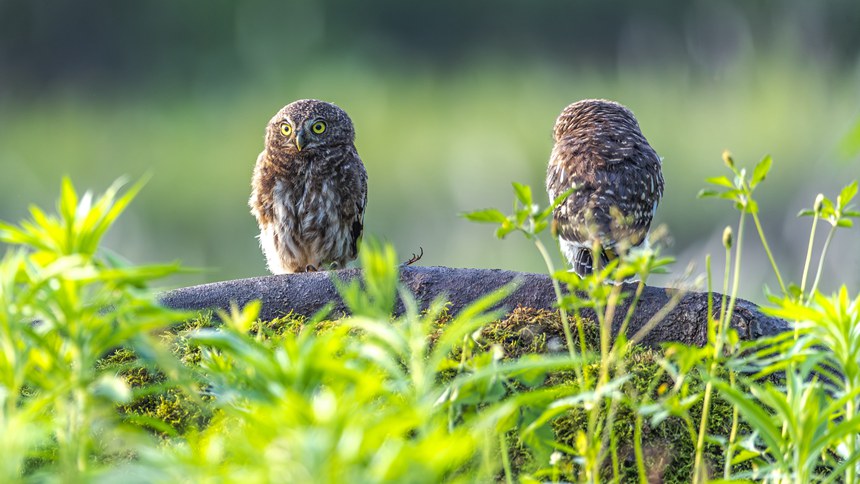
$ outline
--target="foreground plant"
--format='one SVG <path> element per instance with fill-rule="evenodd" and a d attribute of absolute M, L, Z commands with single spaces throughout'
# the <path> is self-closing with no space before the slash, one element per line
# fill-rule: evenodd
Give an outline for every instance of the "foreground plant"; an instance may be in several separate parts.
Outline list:
<path fill-rule="evenodd" d="M 632 251 L 586 279 L 555 269 L 540 236 L 548 227 L 552 209 L 534 205 L 529 187 L 517 185 L 513 215 L 487 209 L 470 218 L 498 224 L 500 237 L 517 230 L 535 242 L 553 276 L 564 320 L 546 311 L 528 315 L 520 308 L 502 321 L 496 307 L 512 287 L 485 296 L 452 318 L 441 299 L 422 309 L 399 283 L 397 256 L 391 248 L 368 241 L 361 251 L 362 281 L 335 281 L 351 316 L 329 321 L 324 311 L 311 320 L 289 315 L 274 321 L 258 321 L 258 303 L 218 314 L 219 323 L 205 317 L 175 325 L 187 316 L 158 307 L 145 285 L 177 269 L 177 265 L 130 267 L 103 253 L 98 241 L 140 188 L 139 183 L 120 196 L 118 184 L 99 197 L 78 194 L 65 180 L 55 216 L 32 208 L 31 219 L 16 225 L 0 223 L 0 239 L 11 245 L 0 263 L 0 474 L 4 481 L 280 481 L 348 482 L 600 481 L 707 480 L 719 473 L 711 464 L 723 462 L 723 478 L 786 482 L 856 482 L 860 445 L 860 300 L 844 288 L 829 297 L 789 285 L 787 294 L 771 297 L 773 315 L 796 321 L 796 332 L 742 345 L 729 325 L 738 287 L 744 218 L 755 204 L 752 191 L 767 173 L 759 168 L 753 185 L 740 169 L 733 200 L 742 211 L 739 229 L 725 231 L 726 261 L 722 300 L 709 302 L 708 346 L 699 348 L 668 344 L 664 357 L 635 345 L 643 333 L 625 334 L 646 278 L 668 263 L 653 250 Z M 821 196 L 811 215 L 836 227 L 851 226 L 853 183 L 828 204 Z M 660 448 L 661 431 L 673 435 L 670 448 Z M 628 314 L 616 314 L 622 300 L 631 302 Z M 609 329 L 613 320 L 622 324 L 617 337 Z M 637 284 L 616 284 L 637 275 Z"/>
<path fill-rule="evenodd" d="M 723 476 L 727 479 L 731 476 L 730 464 L 753 463 L 753 470 L 739 475 L 773 482 L 830 482 L 842 475 L 845 482 L 857 482 L 857 439 L 860 432 L 857 361 L 860 354 L 860 306 L 850 301 L 845 287 L 829 299 L 817 292 L 825 258 L 837 227 L 852 227 L 851 219 L 860 216 L 850 205 L 857 192 L 857 181 L 846 186 L 833 202 L 822 195 L 817 196 L 812 210 L 804 210 L 799 215 L 813 217 L 807 253 L 800 287 L 784 283 L 761 226 L 753 191 L 766 177 L 772 164 L 770 156 L 760 160 L 749 179 L 745 169 L 737 168 L 730 154 L 724 153 L 724 161 L 735 176 L 733 182 L 724 176 L 707 180 L 726 189 L 722 191 L 703 190 L 699 196 L 724 198 L 733 201 L 740 214 L 735 247 L 732 292 L 727 308 L 723 300 L 719 317 L 713 324 L 717 331 L 705 371 L 708 376 L 697 450 L 696 480 L 705 480 L 703 463 L 699 457 L 703 447 L 711 390 L 715 389 L 735 406 L 733 430 L 728 439 L 711 437 L 725 446 L 728 457 Z M 794 332 L 740 345 L 734 331 L 727 329 L 736 297 L 743 240 L 744 216 L 751 214 L 782 291 L 782 296 L 770 295 L 770 302 L 776 306 L 765 311 L 795 323 Z M 818 269 L 811 290 L 806 290 L 807 275 L 812 257 L 817 223 L 820 218 L 832 225 L 819 257 Z M 755 433 L 737 441 L 738 417 L 747 422 Z M 731 247 L 729 242 L 724 287 L 728 287 Z M 779 380 L 780 384 L 760 383 L 766 377 Z"/>
<path fill-rule="evenodd" d="M 659 257 L 658 251 L 646 248 L 640 248 L 629 251 L 585 278 L 564 270 L 557 271 L 539 235 L 550 226 L 553 210 L 563 202 L 574 190 L 569 190 L 558 197 L 545 209 L 534 203 L 531 187 L 514 183 L 515 200 L 513 214 L 507 215 L 496 209 L 487 209 L 464 214 L 471 221 L 497 224 L 496 237 L 503 238 L 515 230 L 533 242 L 543 258 L 552 279 L 569 355 L 598 360 L 597 371 L 588 366 L 572 366 L 577 378 L 577 391 L 548 404 L 521 433 L 521 438 L 534 446 L 547 445 L 555 451 L 570 455 L 580 466 L 579 478 L 586 482 L 598 482 L 607 458 L 611 459 L 612 474 L 616 480 L 621 478 L 616 436 L 613 431 L 615 415 L 619 404 L 628 405 L 633 401 L 626 399 L 622 390 L 628 378 L 623 361 L 633 344 L 627 337 L 626 330 L 650 274 L 661 272 L 672 259 Z M 578 430 L 575 447 L 561 445 L 557 442 L 543 442 L 535 438 L 537 430 L 572 409 L 583 409 L 588 413 L 587 427 Z M 584 311 L 591 315 L 599 330 L 599 352 L 595 353 L 586 343 Z M 610 331 L 617 307 L 627 298 L 633 298 L 614 341 Z M 623 281 L 635 277 L 639 281 L 633 294 L 624 291 Z M 578 351 L 567 319 L 571 313 L 576 324 L 579 340 Z M 639 465 L 640 479 L 644 479 L 643 465 Z M 633 337 L 634 342 L 644 335 L 638 334 Z M 654 319 L 645 329 L 655 323 L 660 319 Z M 640 451 L 637 456 L 642 464 Z"/>
<path fill-rule="evenodd" d="M 35 207 L 30 208 L 31 218 L 15 225 L 0 222 L 0 241 L 11 245 L 0 264 L 0 442 L 3 449 L 2 481 L 17 479 L 23 474 L 56 474 L 69 481 L 85 480 L 100 471 L 99 461 L 135 451 L 149 437 L 140 430 L 120 425 L 114 406 L 132 400 L 133 390 L 113 372 L 101 369 L 95 364 L 103 355 L 120 346 L 132 348 L 178 378 L 177 363 L 149 336 L 150 331 L 165 326 L 180 315 L 157 306 L 143 288 L 147 283 L 176 272 L 176 264 L 126 268 L 98 250 L 102 236 L 143 186 L 141 181 L 119 196 L 123 182 L 118 182 L 97 198 L 89 193 L 79 197 L 69 180 L 64 178 L 56 215 L 50 215 Z"/>

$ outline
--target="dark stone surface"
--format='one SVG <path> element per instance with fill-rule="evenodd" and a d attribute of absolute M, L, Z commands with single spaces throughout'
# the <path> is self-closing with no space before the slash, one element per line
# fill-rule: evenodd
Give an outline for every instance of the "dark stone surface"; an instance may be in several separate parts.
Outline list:
<path fill-rule="evenodd" d="M 276 275 L 226 281 L 178 289 L 161 294 L 160 301 L 168 307 L 187 310 L 228 309 L 232 301 L 242 306 L 255 299 L 262 300 L 261 319 L 268 320 L 290 313 L 311 316 L 330 301 L 334 301 L 333 314 L 347 313 L 332 281 L 332 276 L 347 280 L 360 276 L 360 269 L 345 269 L 337 271 Z M 409 266 L 401 269 L 401 281 L 415 296 L 423 309 L 436 297 L 443 294 L 450 303 L 449 310 L 453 315 L 481 296 L 515 280 L 518 284 L 516 290 L 501 304 L 507 311 L 519 306 L 546 309 L 554 308 L 555 297 L 550 278 L 545 275 L 490 269 L 459 269 L 440 267 Z M 663 342 L 675 341 L 702 346 L 707 341 L 707 293 L 689 292 L 681 295 L 677 305 L 647 331 L 641 334 L 641 343 L 655 347 Z M 764 315 L 754 303 L 738 299 L 732 322 L 742 339 L 753 339 L 790 330 L 787 321 Z M 648 324 L 649 320 L 671 301 L 677 290 L 648 286 L 644 290 L 626 333 L 631 337 Z M 627 312 L 629 300 L 617 306 L 612 326 L 613 333 L 617 333 Z M 714 311 L 719 312 L 720 294 L 714 293 Z M 625 284 L 623 290 L 633 294 L 637 284 Z M 594 317 L 586 311 L 584 317 Z"/>

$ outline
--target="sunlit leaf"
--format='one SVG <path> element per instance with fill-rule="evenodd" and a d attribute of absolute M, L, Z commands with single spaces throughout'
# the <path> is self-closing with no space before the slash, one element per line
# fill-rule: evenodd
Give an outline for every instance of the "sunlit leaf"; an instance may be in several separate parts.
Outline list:
<path fill-rule="evenodd" d="M 533 204 L 532 191 L 531 187 L 527 185 L 522 184 L 515 182 L 512 183 L 515 193 L 516 197 L 520 202 L 524 206 L 529 207 Z"/>
<path fill-rule="evenodd" d="M 506 215 L 497 209 L 490 208 L 461 214 L 464 218 L 471 221 L 483 223 L 504 223 L 507 219 Z"/>
<path fill-rule="evenodd" d="M 840 193 L 839 197 L 840 206 L 844 207 L 848 205 L 856 195 L 858 191 L 858 183 L 856 180 L 851 183 L 843 188 Z"/>
<path fill-rule="evenodd" d="M 711 198 L 719 196 L 721 192 L 716 191 L 716 190 L 706 188 L 702 188 L 697 194 L 697 198 Z"/>
<path fill-rule="evenodd" d="M 755 167 L 752 176 L 750 180 L 750 187 L 754 188 L 761 182 L 765 179 L 771 168 L 772 164 L 772 159 L 770 155 L 766 155 Z"/>
<path fill-rule="evenodd" d="M 727 177 L 723 176 L 715 177 L 706 178 L 706 182 L 728 188 L 733 188 L 735 187 L 732 183 Z"/>

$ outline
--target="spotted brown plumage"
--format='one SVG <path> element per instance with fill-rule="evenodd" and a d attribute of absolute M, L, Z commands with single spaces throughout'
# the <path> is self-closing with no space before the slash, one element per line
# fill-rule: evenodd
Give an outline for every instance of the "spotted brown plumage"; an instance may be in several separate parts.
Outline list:
<path fill-rule="evenodd" d="M 572 187 L 576 189 L 553 213 L 562 249 L 577 275 L 584 276 L 593 272 L 592 248 L 597 245 L 603 266 L 619 252 L 644 243 L 664 187 L 660 159 L 641 132 L 638 122 L 630 110 L 615 101 L 593 100 L 581 100 L 566 107 L 556 121 L 553 132 L 554 144 L 547 171 L 546 187 L 551 201 Z"/>
<path fill-rule="evenodd" d="M 333 104 L 317 100 L 298 100 L 284 107 L 268 123 L 265 136 L 265 147 L 258 157 L 254 170 L 249 204 L 260 228 L 259 240 L 270 271 L 276 274 L 341 267 L 357 256 L 357 245 L 363 229 L 363 219 L 367 196 L 367 173 L 354 145 L 355 131 L 349 116 L 341 109 Z"/>

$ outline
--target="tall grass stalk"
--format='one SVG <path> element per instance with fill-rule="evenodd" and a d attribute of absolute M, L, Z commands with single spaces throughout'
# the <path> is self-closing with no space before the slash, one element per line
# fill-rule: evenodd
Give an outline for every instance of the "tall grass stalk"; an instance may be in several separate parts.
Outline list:
<path fill-rule="evenodd" d="M 787 295 L 787 287 L 783 281 L 781 274 L 765 235 L 757 212 L 753 211 L 751 214 L 766 254 L 775 274 L 782 293 Z"/>
<path fill-rule="evenodd" d="M 718 331 L 714 340 L 709 341 L 709 345 L 713 345 L 713 353 L 708 368 L 709 375 L 715 375 L 720 361 L 726 336 L 732 317 L 739 287 L 740 267 L 742 256 L 744 222 L 747 210 L 745 205 L 740 211 L 737 233 L 737 237 L 733 242 L 730 231 L 728 237 L 724 236 L 724 245 L 726 249 L 726 272 L 724 278 L 724 287 Z M 693 473 L 693 483 L 698 484 L 706 478 L 703 458 L 705 437 L 707 431 L 713 388 L 713 380 L 709 379 L 705 387 L 702 408 L 702 413 L 696 443 Z M 731 259 L 731 249 L 734 244 L 735 249 L 734 266 L 732 273 L 732 284 L 731 293 L 727 309 L 725 303 L 726 284 L 728 280 L 728 269 Z M 713 318 L 710 313 L 708 319 Z"/>
<path fill-rule="evenodd" d="M 819 220 L 821 212 L 821 208 L 823 201 L 823 194 L 819 194 L 816 198 L 813 209 L 813 219 L 809 237 L 808 245 L 801 280 L 801 300 L 807 299 L 806 292 L 806 287 L 810 263 L 812 259 L 812 255 L 818 220 Z M 797 331 L 795 331 L 795 339 L 797 339 Z"/>
<path fill-rule="evenodd" d="M 835 234 L 837 226 L 833 225 L 828 232 L 826 239 L 819 258 L 816 274 L 813 284 L 810 290 L 810 294 L 814 294 L 818 289 L 819 282 L 823 271 L 824 263 L 827 254 L 832 240 Z"/>
<path fill-rule="evenodd" d="M 576 355 L 575 350 L 575 346 L 572 333 L 570 326 L 567 310 L 563 304 L 559 304 L 559 313 L 565 337 L 568 352 L 573 359 Z M 555 270 L 553 262 L 546 248 L 539 238 L 535 237 L 533 242 L 541 255 L 550 274 L 555 274 Z M 560 284 L 557 278 L 551 277 L 552 286 L 557 300 L 559 302 L 563 301 L 563 296 Z"/>

